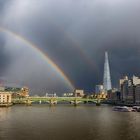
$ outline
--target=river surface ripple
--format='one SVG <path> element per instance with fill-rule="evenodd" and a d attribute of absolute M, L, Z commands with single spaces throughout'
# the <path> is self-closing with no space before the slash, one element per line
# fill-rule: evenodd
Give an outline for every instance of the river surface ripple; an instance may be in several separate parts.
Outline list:
<path fill-rule="evenodd" d="M 140 140 L 140 112 L 118 112 L 112 111 L 112 107 L 107 105 L 103 105 L 99 107 L 92 105 L 82 105 L 75 107 L 71 105 L 58 105 L 54 107 L 50 107 L 49 105 L 38 105 L 28 106 L 21 105 L 17 105 L 7 108 L 0 108 L 0 140 Z"/>

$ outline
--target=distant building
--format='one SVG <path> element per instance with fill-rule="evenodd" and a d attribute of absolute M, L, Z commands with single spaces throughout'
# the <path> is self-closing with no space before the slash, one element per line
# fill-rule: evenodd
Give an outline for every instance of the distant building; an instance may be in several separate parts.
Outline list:
<path fill-rule="evenodd" d="M 79 89 L 75 89 L 74 93 L 75 97 L 83 97 L 84 95 L 84 90 Z"/>
<path fill-rule="evenodd" d="M 107 93 L 104 89 L 103 85 L 96 85 L 95 88 L 95 94 L 92 96 L 96 98 L 105 99 L 107 97 Z"/>
<path fill-rule="evenodd" d="M 128 91 L 127 95 L 125 99 L 126 102 L 127 100 L 127 103 L 134 103 L 135 101 L 135 93 L 134 95 L 135 91 L 135 86 L 133 85 L 129 85 L 128 87 Z"/>
<path fill-rule="evenodd" d="M 21 97 L 22 98 L 30 96 L 29 95 L 29 89 L 26 87 L 21 88 L 11 87 L 5 87 L 5 90 L 3 91 L 11 92 L 12 94 L 12 98 L 20 98 Z"/>
<path fill-rule="evenodd" d="M 131 81 L 132 85 L 136 85 L 140 84 L 140 78 L 135 76 L 134 75 L 131 79 Z"/>
<path fill-rule="evenodd" d="M 12 102 L 12 94 L 9 92 L 8 92 L 2 91 L 4 92 L 0 92 L 0 104 L 11 104 Z"/>
<path fill-rule="evenodd" d="M 66 97 L 73 97 L 74 95 L 74 93 L 65 93 L 61 96 Z"/>
<path fill-rule="evenodd" d="M 57 97 L 57 94 L 55 93 L 46 93 L 46 97 Z"/>
<path fill-rule="evenodd" d="M 0 89 L 0 91 L 4 91 L 5 89 L 5 87 L 1 86 Z"/>
<path fill-rule="evenodd" d="M 136 104 L 140 104 L 140 84 L 138 84 L 135 88 L 135 102 Z"/>
<path fill-rule="evenodd" d="M 98 94 L 102 94 L 104 91 L 103 85 L 97 85 L 96 84 L 95 91 L 96 96 Z"/>
<path fill-rule="evenodd" d="M 107 97 L 108 100 L 115 101 L 120 101 L 121 97 L 121 94 L 118 90 L 118 89 L 113 88 L 115 89 L 108 90 Z"/>
<path fill-rule="evenodd" d="M 110 69 L 109 65 L 108 52 L 105 52 L 105 57 L 104 70 L 104 74 L 103 81 L 104 91 L 107 93 L 108 90 L 112 89 L 111 80 Z"/>
<path fill-rule="evenodd" d="M 120 86 L 121 96 L 121 100 L 128 103 L 138 103 L 139 101 L 140 91 L 139 93 L 140 88 L 139 90 L 140 86 L 140 78 L 135 76 L 134 76 L 131 78 L 129 80 L 127 76 L 126 76 L 122 79 L 120 79 Z"/>
<path fill-rule="evenodd" d="M 128 90 L 129 82 L 130 82 L 127 76 L 126 76 L 122 79 L 120 79 L 120 86 L 121 96 L 121 100 L 124 101 L 125 101 L 128 94 Z"/>

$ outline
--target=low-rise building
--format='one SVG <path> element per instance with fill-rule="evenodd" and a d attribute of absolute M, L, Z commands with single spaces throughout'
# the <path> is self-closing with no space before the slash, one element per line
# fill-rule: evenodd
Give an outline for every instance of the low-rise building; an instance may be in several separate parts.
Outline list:
<path fill-rule="evenodd" d="M 0 95 L 0 105 L 2 105 L 7 104 L 7 105 L 12 103 L 12 96 L 11 92 L 7 92 L 3 91 L 3 93 L 1 90 Z"/>
<path fill-rule="evenodd" d="M 3 91 L 12 92 L 12 98 L 22 98 L 30 96 L 29 95 L 29 89 L 26 87 L 21 88 L 9 87 L 5 87 L 5 90 Z"/>
<path fill-rule="evenodd" d="M 65 93 L 61 96 L 66 97 L 73 97 L 74 95 L 74 93 Z"/>
<path fill-rule="evenodd" d="M 74 93 L 75 97 L 83 97 L 84 95 L 84 90 L 79 89 L 75 89 Z"/>
<path fill-rule="evenodd" d="M 5 89 L 5 87 L 4 86 L 0 86 L 0 91 L 4 91 Z"/>
<path fill-rule="evenodd" d="M 46 97 L 57 97 L 57 94 L 55 93 L 46 93 Z"/>

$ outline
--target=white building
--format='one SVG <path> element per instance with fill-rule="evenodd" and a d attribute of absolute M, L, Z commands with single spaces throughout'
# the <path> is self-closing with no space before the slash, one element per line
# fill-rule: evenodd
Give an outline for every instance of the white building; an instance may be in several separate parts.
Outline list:
<path fill-rule="evenodd" d="M 79 89 L 75 89 L 74 93 L 75 97 L 83 97 L 84 95 L 84 90 Z"/>
<path fill-rule="evenodd" d="M 12 94 L 9 92 L 0 92 L 0 104 L 11 104 L 12 102 Z"/>
<path fill-rule="evenodd" d="M 45 96 L 48 97 L 57 97 L 57 94 L 55 93 L 51 93 L 53 94 L 49 93 L 51 94 L 47 93 L 46 94 Z"/>
<path fill-rule="evenodd" d="M 135 76 L 134 75 L 131 79 L 133 85 L 137 85 L 140 84 L 140 78 Z"/>
<path fill-rule="evenodd" d="M 65 93 L 61 96 L 68 97 L 73 97 L 74 95 L 74 93 Z"/>

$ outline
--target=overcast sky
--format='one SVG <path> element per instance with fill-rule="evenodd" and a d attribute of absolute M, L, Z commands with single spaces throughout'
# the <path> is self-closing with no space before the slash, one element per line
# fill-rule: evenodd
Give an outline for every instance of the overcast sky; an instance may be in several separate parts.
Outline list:
<path fill-rule="evenodd" d="M 118 86 L 118 80 L 124 75 L 132 76 L 133 74 L 139 76 L 140 68 L 140 15 L 139 17 L 140 9 L 140 0 L 0 0 L 0 26 L 6 28 L 19 34 L 32 42 L 37 46 L 45 53 L 47 53 L 52 60 L 60 67 L 73 83 L 76 88 L 81 88 L 89 91 L 93 91 L 96 84 L 102 84 L 103 78 L 104 52 L 108 50 L 111 72 L 111 79 L 114 87 Z M 60 75 L 45 61 L 31 48 L 23 42 L 4 32 L 0 32 L 0 78 L 7 84 L 11 84 L 21 86 L 25 85 L 30 87 L 33 93 L 45 94 L 45 92 L 50 91 L 58 92 L 69 91 L 71 90 Z"/>

